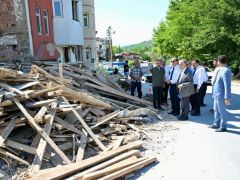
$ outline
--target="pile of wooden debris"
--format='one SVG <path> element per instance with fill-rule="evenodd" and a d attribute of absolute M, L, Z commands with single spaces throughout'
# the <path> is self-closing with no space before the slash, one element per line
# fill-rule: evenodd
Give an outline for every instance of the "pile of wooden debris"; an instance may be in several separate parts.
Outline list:
<path fill-rule="evenodd" d="M 153 119 L 161 119 L 152 109 L 150 102 L 128 95 L 110 78 L 103 73 L 91 72 L 67 64 L 43 63 L 40 65 L 32 65 L 32 69 L 30 73 L 26 74 L 11 69 L 0 68 L 0 153 L 6 160 L 10 162 L 11 166 L 27 168 L 28 170 L 21 174 L 20 178 L 24 179 L 28 178 L 37 179 L 60 179 L 64 178 L 75 179 L 113 179 L 124 176 L 157 160 L 154 158 L 142 157 L 138 148 L 142 146 L 141 138 L 148 138 L 147 133 L 140 129 L 136 124 L 140 124 Z"/>

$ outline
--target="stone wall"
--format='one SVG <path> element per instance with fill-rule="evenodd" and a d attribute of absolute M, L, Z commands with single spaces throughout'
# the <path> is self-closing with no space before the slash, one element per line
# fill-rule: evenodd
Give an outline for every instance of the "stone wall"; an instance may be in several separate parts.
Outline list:
<path fill-rule="evenodd" d="M 0 5 L 1 3 L 0 10 L 0 60 L 11 60 L 13 61 L 18 60 L 23 61 L 27 58 L 31 57 L 30 54 L 29 38 L 28 33 L 27 22 L 25 5 L 24 0 L 0 0 Z"/>
<path fill-rule="evenodd" d="M 97 66 L 98 62 L 97 54 L 96 49 L 96 36 L 95 17 L 95 13 L 94 0 L 83 0 L 83 13 L 87 13 L 89 17 L 89 25 L 88 27 L 84 27 L 84 38 L 83 57 L 83 62 L 89 66 L 94 68 L 94 66 Z M 90 59 L 85 58 L 87 57 L 86 53 L 88 48 L 92 49 L 91 50 L 91 58 L 95 59 L 94 60 L 94 65 Z"/>

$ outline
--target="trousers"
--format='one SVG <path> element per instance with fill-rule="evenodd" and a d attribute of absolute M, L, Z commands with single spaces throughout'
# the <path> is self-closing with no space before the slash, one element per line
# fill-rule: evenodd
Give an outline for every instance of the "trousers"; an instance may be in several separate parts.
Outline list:
<path fill-rule="evenodd" d="M 165 88 L 164 86 L 161 100 L 162 105 L 163 104 L 167 104 L 168 93 L 169 89 L 169 84 L 165 82 Z"/>
<path fill-rule="evenodd" d="M 227 124 L 227 112 L 226 108 L 227 108 L 223 99 L 214 99 L 214 108 L 213 106 L 214 112 L 214 124 L 215 124 L 221 128 L 226 128 Z"/>
<path fill-rule="evenodd" d="M 161 106 L 161 100 L 163 92 L 163 87 L 153 87 L 153 104 L 154 108 L 160 108 Z"/>
<path fill-rule="evenodd" d="M 178 114 L 180 114 L 180 98 L 178 97 L 178 93 L 176 84 L 171 84 L 170 87 L 170 98 L 172 106 L 172 112 Z"/>
<path fill-rule="evenodd" d="M 135 89 L 137 88 L 138 93 L 138 97 L 141 98 L 142 98 L 142 97 L 141 82 L 137 82 L 133 81 L 131 83 L 131 95 L 134 96 Z"/>
<path fill-rule="evenodd" d="M 188 117 L 189 111 L 189 105 L 190 97 L 183 97 L 181 101 L 181 104 L 182 112 L 181 116 L 186 117 Z"/>

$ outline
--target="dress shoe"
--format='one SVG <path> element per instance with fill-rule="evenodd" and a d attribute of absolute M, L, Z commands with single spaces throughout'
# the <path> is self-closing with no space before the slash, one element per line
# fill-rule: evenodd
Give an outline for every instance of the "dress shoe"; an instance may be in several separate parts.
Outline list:
<path fill-rule="evenodd" d="M 211 109 L 210 108 L 209 112 L 213 112 L 215 110 Z"/>
<path fill-rule="evenodd" d="M 156 108 L 159 110 L 166 110 L 160 106 L 161 107 Z"/>
<path fill-rule="evenodd" d="M 181 114 L 179 113 L 174 113 L 171 115 L 175 116 L 179 116 Z"/>
<path fill-rule="evenodd" d="M 220 127 L 218 125 L 214 124 L 210 125 L 207 127 L 214 129 L 218 129 Z"/>
<path fill-rule="evenodd" d="M 192 116 L 200 116 L 200 113 L 198 113 L 194 112 L 196 113 L 191 113 Z"/>
<path fill-rule="evenodd" d="M 181 121 L 187 121 L 188 119 L 188 117 L 182 116 L 178 117 L 178 120 Z"/>
<path fill-rule="evenodd" d="M 172 115 L 174 112 L 172 111 L 168 113 L 168 114 Z"/>
<path fill-rule="evenodd" d="M 224 132 L 228 130 L 225 128 L 219 128 L 214 131 L 216 132 Z"/>
<path fill-rule="evenodd" d="M 204 104 L 199 105 L 202 107 L 206 107 L 207 105 L 203 103 Z"/>

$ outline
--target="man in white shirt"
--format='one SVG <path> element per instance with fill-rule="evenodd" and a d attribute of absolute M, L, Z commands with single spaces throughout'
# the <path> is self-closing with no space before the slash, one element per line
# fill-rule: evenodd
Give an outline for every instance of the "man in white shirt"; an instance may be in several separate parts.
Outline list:
<path fill-rule="evenodd" d="M 195 94 L 192 95 L 190 100 L 192 108 L 191 113 L 192 116 L 199 116 L 200 114 L 201 97 L 202 89 L 205 78 L 205 70 L 200 64 L 199 60 L 193 60 L 192 63 L 192 65 L 195 70 L 193 74 L 193 81 L 195 90 Z"/>
<path fill-rule="evenodd" d="M 178 78 L 180 74 L 180 68 L 178 64 L 178 58 L 173 58 L 171 62 L 172 64 L 171 68 L 170 69 L 170 76 L 168 81 L 167 81 L 170 85 L 170 96 L 172 107 L 172 111 L 167 114 L 172 114 L 174 116 L 179 116 L 180 114 L 180 106 L 179 102 L 180 100 L 178 96 L 177 84 Z"/>
<path fill-rule="evenodd" d="M 169 65 L 166 64 L 166 60 L 163 60 L 162 62 L 162 66 L 165 70 L 165 85 L 163 89 L 163 94 L 161 100 L 162 100 L 161 104 L 164 105 L 168 105 L 167 99 L 168 97 L 169 85 L 168 81 L 170 80 L 170 76 L 169 71 L 170 73 L 170 69 Z"/>

